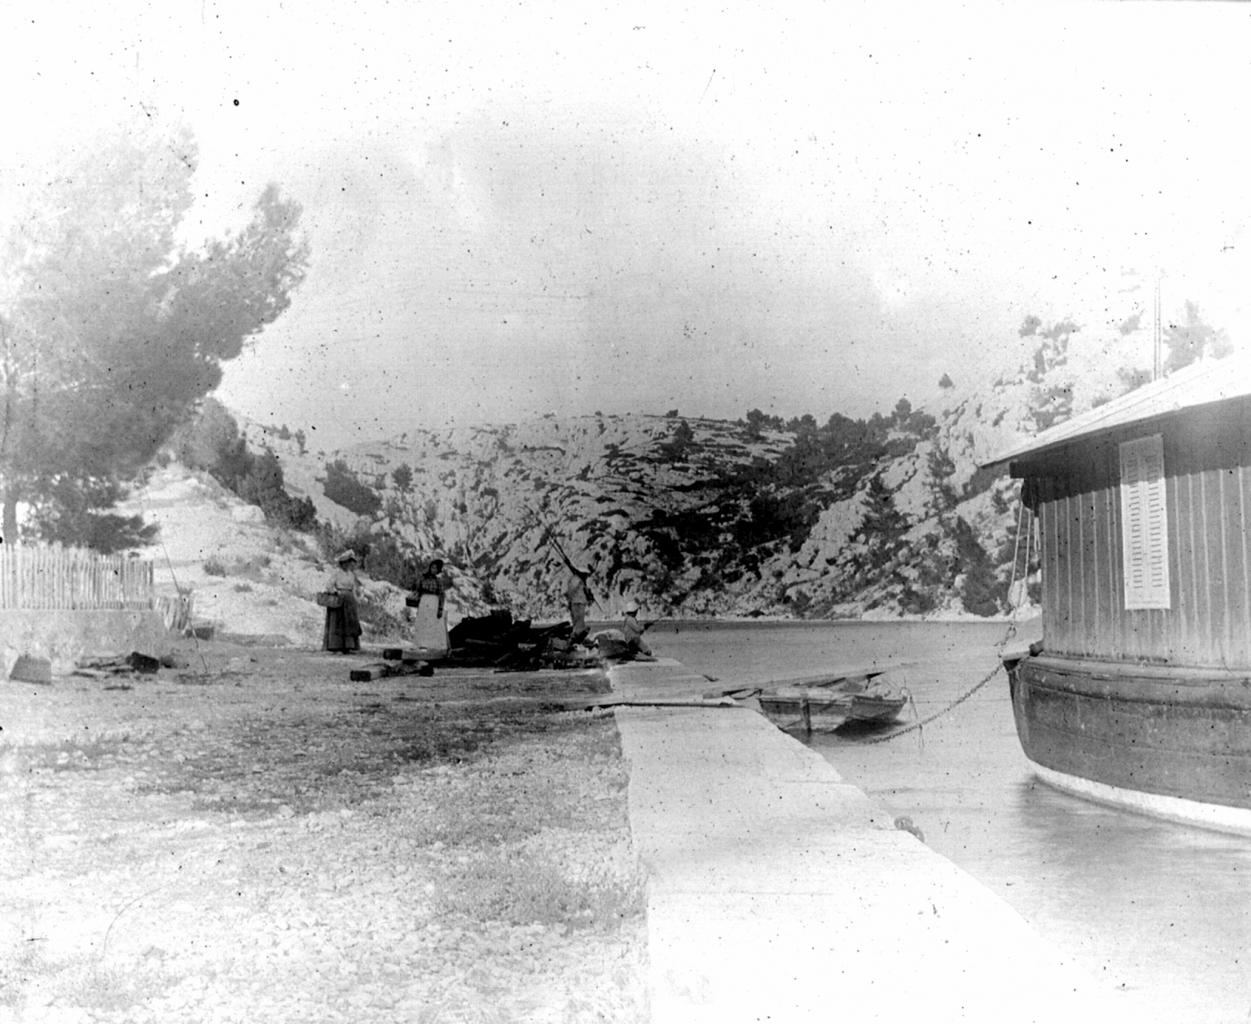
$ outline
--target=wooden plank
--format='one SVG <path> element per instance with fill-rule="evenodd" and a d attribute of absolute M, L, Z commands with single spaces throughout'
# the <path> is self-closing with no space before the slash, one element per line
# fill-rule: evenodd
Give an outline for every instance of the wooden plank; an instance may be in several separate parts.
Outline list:
<path fill-rule="evenodd" d="M 388 647 L 382 650 L 381 655 L 382 659 L 389 662 L 401 661 L 407 663 L 428 663 L 444 659 L 446 655 L 429 653 L 424 649 L 409 649 Z"/>
<path fill-rule="evenodd" d="M 868 682 L 877 677 L 895 671 L 921 666 L 923 662 L 915 659 L 885 663 L 874 663 L 867 665 L 833 666 L 825 672 L 803 675 L 771 678 L 750 684 L 750 688 L 761 689 L 770 689 L 782 687 L 812 687 L 833 686 L 852 681 Z M 740 684 L 726 688 L 724 692 L 728 693 L 747 688 L 749 684 Z"/>
<path fill-rule="evenodd" d="M 1241 588 L 1241 552 L 1238 546 L 1238 533 L 1241 529 L 1237 501 L 1238 483 L 1235 469 L 1216 469 L 1216 507 L 1222 602 L 1221 619 L 1216 637 L 1222 665 L 1233 663 L 1240 655 L 1240 645 L 1234 623 L 1241 620 L 1244 595 Z"/>
<path fill-rule="evenodd" d="M 580 700 L 563 699 L 550 701 L 540 701 L 536 703 L 548 703 L 564 707 L 567 710 L 592 710 L 628 707 L 735 708 L 745 707 L 741 703 L 730 697 L 705 698 L 696 696 L 659 698 L 623 698 L 610 696 L 599 698 L 584 698 Z"/>
<path fill-rule="evenodd" d="M 1098 642 L 1094 610 L 1097 605 L 1097 598 L 1094 592 L 1097 582 L 1093 544 L 1093 519 L 1092 496 L 1088 489 L 1088 485 L 1084 485 L 1081 494 L 1074 499 L 1076 534 L 1075 541 L 1078 563 L 1078 612 L 1081 624 L 1080 636 L 1083 651 L 1089 653 L 1095 649 Z"/>
<path fill-rule="evenodd" d="M 1237 517 L 1238 547 L 1240 558 L 1238 578 L 1242 596 L 1242 615 L 1236 623 L 1231 623 L 1238 641 L 1235 648 L 1236 664 L 1251 664 L 1251 649 L 1248 645 L 1251 640 L 1251 563 L 1248 548 L 1248 532 L 1251 528 L 1248 518 L 1249 505 L 1247 499 L 1249 477 L 1245 466 L 1241 465 L 1237 469 Z"/>
<path fill-rule="evenodd" d="M 349 680 L 355 682 L 370 681 L 387 678 L 422 674 L 426 663 L 414 661 L 380 661 L 370 663 L 358 668 L 351 669 L 349 673 Z"/>

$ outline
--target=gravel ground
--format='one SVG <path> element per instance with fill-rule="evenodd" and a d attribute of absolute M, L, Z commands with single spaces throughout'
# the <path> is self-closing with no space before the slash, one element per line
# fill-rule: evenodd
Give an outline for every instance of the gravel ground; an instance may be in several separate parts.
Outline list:
<path fill-rule="evenodd" d="M 189 666 L 146 676 L 58 679 L 48 687 L 0 681 L 0 1022 L 475 1022 L 646 1021 L 644 897 L 626 812 L 626 773 L 611 716 L 561 711 L 548 700 L 608 690 L 602 672 L 492 673 L 464 668 L 364 683 L 348 682 L 348 670 L 364 661 L 315 652 L 202 643 L 180 651 Z"/>

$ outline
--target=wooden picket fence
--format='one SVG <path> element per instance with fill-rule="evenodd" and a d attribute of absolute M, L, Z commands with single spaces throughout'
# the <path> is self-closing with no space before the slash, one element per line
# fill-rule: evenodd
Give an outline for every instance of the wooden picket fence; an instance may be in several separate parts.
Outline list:
<path fill-rule="evenodd" d="M 151 560 L 101 555 L 87 550 L 33 545 L 0 544 L 0 609 L 49 610 L 104 609 L 141 610 L 154 608 L 154 564 Z"/>

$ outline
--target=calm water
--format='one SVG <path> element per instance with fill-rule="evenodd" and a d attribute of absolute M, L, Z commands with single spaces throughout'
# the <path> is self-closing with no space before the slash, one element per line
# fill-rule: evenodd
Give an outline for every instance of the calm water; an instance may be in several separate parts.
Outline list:
<path fill-rule="evenodd" d="M 907 815 L 923 830 L 926 842 L 1004 898 L 1044 937 L 1112 986 L 1126 989 L 1152 1008 L 1150 1020 L 1206 1024 L 1251 1020 L 1251 841 L 1158 821 L 1077 800 L 1036 782 L 1016 740 L 1005 674 L 999 672 L 984 688 L 925 727 L 888 742 L 871 744 L 828 734 L 806 741 L 848 779 L 896 815 Z M 1005 624 L 843 624 L 660 625 L 648 634 L 654 651 L 716 678 L 710 689 L 819 672 L 834 665 L 911 663 L 902 673 L 921 719 L 947 706 L 995 669 Z M 1009 645 L 1019 647 L 1038 636 L 1037 622 L 1024 624 Z"/>

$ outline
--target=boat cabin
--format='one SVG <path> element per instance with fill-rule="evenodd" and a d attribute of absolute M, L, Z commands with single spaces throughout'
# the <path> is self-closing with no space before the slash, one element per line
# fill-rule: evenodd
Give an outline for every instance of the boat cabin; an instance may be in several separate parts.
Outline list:
<path fill-rule="evenodd" d="M 1041 433 L 993 459 L 1022 481 L 1022 501 L 1038 518 L 1042 581 L 1043 649 L 1008 665 L 1017 729 L 1026 754 L 1044 780 L 1082 795 L 1190 822 L 1251 832 L 1251 359 L 1234 356 L 1193 365 Z"/>
<path fill-rule="evenodd" d="M 1251 365 L 1251 361 L 1231 357 L 1194 365 L 1074 418 L 995 458 L 1023 481 L 1022 500 L 1037 517 L 1041 542 L 1044 645 L 1047 652 L 1075 657 L 1201 668 L 1251 668 Z"/>

